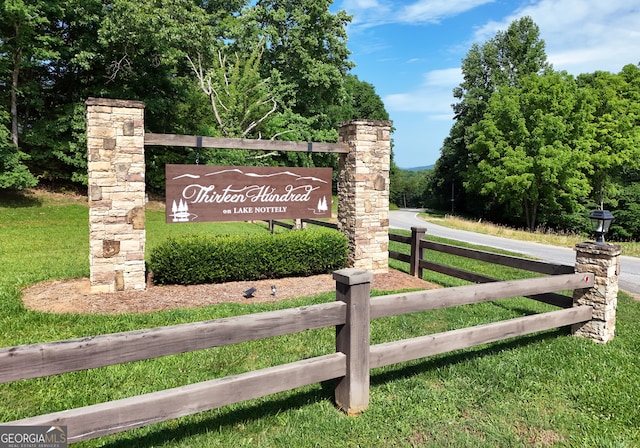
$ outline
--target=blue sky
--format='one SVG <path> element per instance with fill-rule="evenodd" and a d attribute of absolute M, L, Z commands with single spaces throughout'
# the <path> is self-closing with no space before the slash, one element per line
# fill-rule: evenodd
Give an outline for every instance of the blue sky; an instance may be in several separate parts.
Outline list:
<path fill-rule="evenodd" d="M 384 102 L 396 129 L 393 135 L 395 162 L 401 168 L 431 165 L 438 159 L 442 143 L 452 124 L 452 89 L 461 82 L 460 64 L 474 41 L 481 44 L 495 35 L 498 30 L 505 30 L 512 21 L 529 15 L 540 28 L 541 38 L 545 41 L 548 60 L 556 70 L 564 70 L 575 75 L 603 70 L 618 73 L 625 64 L 640 62 L 640 0 L 427 0 L 405 1 L 371 0 L 336 0 L 332 9 L 343 9 L 354 17 L 348 28 L 348 45 L 355 68 L 352 72 L 360 79 L 373 85 Z"/>

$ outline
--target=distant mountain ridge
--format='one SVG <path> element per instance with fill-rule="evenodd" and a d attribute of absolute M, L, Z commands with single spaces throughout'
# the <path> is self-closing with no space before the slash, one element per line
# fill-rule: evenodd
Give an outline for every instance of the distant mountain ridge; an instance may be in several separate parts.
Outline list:
<path fill-rule="evenodd" d="M 430 170 L 434 168 L 434 165 L 432 164 L 433 165 L 415 167 L 407 168 L 399 168 L 402 170 L 406 171 L 410 171 L 414 172 L 415 171 L 421 171 Z"/>

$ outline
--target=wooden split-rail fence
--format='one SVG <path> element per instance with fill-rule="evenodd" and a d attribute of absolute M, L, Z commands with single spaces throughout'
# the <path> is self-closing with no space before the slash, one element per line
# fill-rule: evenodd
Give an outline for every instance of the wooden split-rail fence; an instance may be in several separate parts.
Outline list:
<path fill-rule="evenodd" d="M 336 380 L 335 404 L 349 414 L 358 414 L 369 405 L 369 373 L 371 369 L 591 320 L 593 308 L 589 306 L 572 306 L 571 298 L 555 292 L 594 287 L 594 275 L 587 273 L 574 273 L 573 268 L 421 241 L 419 229 L 410 237 L 390 236 L 391 240 L 415 245 L 409 256 L 390 252 L 391 257 L 410 263 L 411 271 L 417 275 L 420 269 L 431 269 L 470 279 L 481 284 L 370 297 L 370 283 L 373 276 L 370 272 L 351 268 L 334 272 L 337 301 L 328 303 L 187 324 L 0 349 L 0 382 L 4 383 L 195 351 L 326 327 L 335 327 L 335 352 L 278 366 L 113 401 L 1 423 L 5 425 L 67 425 L 68 442 L 76 442 L 132 429 L 328 380 Z M 521 296 L 529 297 L 558 305 L 562 309 L 493 323 L 370 346 L 369 331 L 371 319 Z M 490 278 L 431 263 L 420 258 L 420 252 L 426 248 L 531 270 L 547 275 L 537 278 L 495 282 Z"/>

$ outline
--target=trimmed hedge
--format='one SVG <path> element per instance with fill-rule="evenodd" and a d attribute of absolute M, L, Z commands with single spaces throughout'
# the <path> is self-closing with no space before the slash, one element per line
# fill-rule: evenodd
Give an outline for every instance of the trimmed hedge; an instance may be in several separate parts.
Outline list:
<path fill-rule="evenodd" d="M 154 282 L 159 285 L 174 284 L 187 285 L 278 278 L 290 276 L 305 276 L 326 273 L 343 268 L 347 265 L 348 240 L 342 233 L 332 230 L 322 229 L 306 229 L 286 233 L 224 236 L 202 235 L 191 235 L 168 239 L 154 248 L 151 253 L 148 267 L 153 274 Z"/>

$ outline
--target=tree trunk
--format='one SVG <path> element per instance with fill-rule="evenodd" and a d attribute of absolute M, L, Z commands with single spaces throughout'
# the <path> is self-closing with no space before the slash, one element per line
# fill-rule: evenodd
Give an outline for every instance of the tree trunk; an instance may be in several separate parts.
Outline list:
<path fill-rule="evenodd" d="M 536 202 L 530 203 L 526 197 L 523 201 L 523 209 L 525 216 L 527 229 L 532 232 L 536 229 L 535 228 L 537 217 L 537 209 L 538 203 Z"/>
<path fill-rule="evenodd" d="M 531 225 L 530 230 L 531 232 L 535 231 L 535 227 L 537 223 L 537 209 L 538 205 L 537 201 L 532 204 L 531 205 Z"/>
<path fill-rule="evenodd" d="M 10 96 L 11 132 L 12 141 L 15 147 L 18 147 L 19 142 L 18 135 L 18 124 L 17 101 L 17 94 L 19 79 L 20 63 L 21 59 L 22 47 L 19 47 L 14 58 L 14 63 L 12 75 L 12 83 Z"/>

